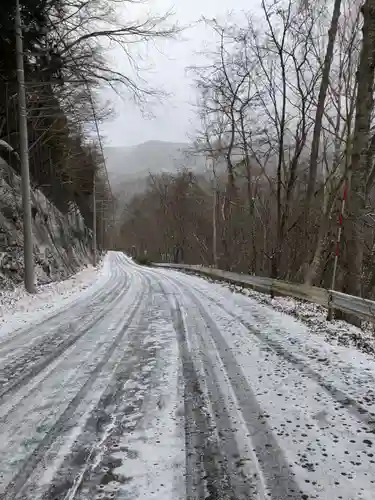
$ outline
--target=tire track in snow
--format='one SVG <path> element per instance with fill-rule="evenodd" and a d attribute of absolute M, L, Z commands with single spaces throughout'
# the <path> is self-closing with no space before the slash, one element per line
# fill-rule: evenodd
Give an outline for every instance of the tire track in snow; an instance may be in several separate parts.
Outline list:
<path fill-rule="evenodd" d="M 42 440 L 30 455 L 23 461 L 15 475 L 5 489 L 4 493 L 1 498 L 5 500 L 13 500 L 20 493 L 28 479 L 56 438 L 63 432 L 66 425 L 83 399 L 88 393 L 102 370 L 113 354 L 118 346 L 120 344 L 142 303 L 143 297 L 143 290 L 136 297 L 132 308 L 129 312 L 126 322 L 120 326 L 120 330 L 112 344 L 109 347 L 100 361 L 90 373 L 86 381 L 59 417 L 51 429 L 46 434 Z"/>
<path fill-rule="evenodd" d="M 126 342 L 125 351 L 106 389 L 87 420 L 85 427 L 81 430 L 70 451 L 57 471 L 42 497 L 45 500 L 54 500 L 58 498 L 69 500 L 76 498 L 91 500 L 109 498 L 111 494 L 115 497 L 125 495 L 126 498 L 135 498 L 134 490 L 130 493 L 120 492 L 123 488 L 132 490 L 132 460 L 136 459 L 138 452 L 125 446 L 124 439 L 141 430 L 144 424 L 144 398 L 136 395 L 138 388 L 147 386 L 147 396 L 151 397 L 160 380 L 153 389 L 155 372 L 149 369 L 157 357 L 163 358 L 163 348 L 157 340 L 158 336 L 150 342 L 150 335 L 153 331 L 149 324 L 150 318 L 144 312 L 152 310 L 153 305 L 154 287 L 152 283 L 144 300 L 140 322 L 136 330 L 132 329 Z M 118 454 L 126 456 L 123 462 Z M 126 471 L 119 472 L 119 467 Z M 150 490 L 150 497 L 155 492 Z M 42 492 L 38 491 L 38 499 Z M 148 280 L 147 273 L 144 277 Z"/>
<path fill-rule="evenodd" d="M 17 341 L 25 337 L 28 341 L 30 335 L 37 327 L 41 327 L 44 323 L 53 321 L 58 318 L 60 322 L 64 321 L 65 317 L 70 317 L 75 310 L 84 309 L 89 305 L 100 303 L 103 299 L 103 297 L 107 297 L 109 292 L 105 287 L 106 284 L 115 278 L 112 270 L 111 274 L 98 290 L 94 290 L 93 293 L 83 299 L 79 300 L 78 304 L 74 302 L 68 309 L 65 305 L 49 315 L 45 316 L 40 320 L 33 323 L 32 327 L 20 327 L 5 336 L 0 338 L 0 354 L 7 351 L 7 347 L 18 342 Z M 114 260 L 117 261 L 122 261 L 115 255 Z M 84 294 L 91 289 L 90 287 L 83 292 Z M 116 273 L 117 275 L 117 270 L 115 267 Z M 67 314 L 67 308 L 69 312 Z"/>
<path fill-rule="evenodd" d="M 61 329 L 59 325 L 70 322 L 70 317 L 78 316 L 81 318 L 81 322 L 92 316 L 92 309 L 100 306 L 103 302 L 106 304 L 110 296 L 116 289 L 118 285 L 116 282 L 117 274 L 111 273 L 112 286 L 108 288 L 105 286 L 107 282 L 91 295 L 83 300 L 79 300 L 78 304 L 74 304 L 70 307 L 46 317 L 42 322 L 33 323 L 31 327 L 24 328 L 15 331 L 10 334 L 10 338 L 7 338 L 0 343 L 0 356 L 6 359 L 8 353 L 14 356 L 18 355 L 18 350 L 21 350 L 21 355 L 27 349 L 29 350 L 37 347 L 44 342 L 44 340 L 49 338 L 51 330 L 56 327 L 58 332 Z M 2 364 L 1 373 L 6 367 L 3 360 Z M 48 327 L 44 327 L 47 323 Z"/>
<path fill-rule="evenodd" d="M 66 340 L 57 345 L 52 345 L 52 352 L 35 363 L 28 369 L 26 364 L 26 370 L 22 374 L 0 391 L 0 403 L 1 405 L 5 397 L 10 395 L 29 382 L 46 368 L 85 335 L 93 326 L 104 318 L 108 314 L 108 310 L 116 305 L 130 289 L 131 283 L 129 283 L 123 291 L 118 285 L 106 293 L 100 300 L 104 305 L 98 315 L 94 316 L 84 328 L 74 335 L 70 335 Z M 12 362 L 10 366 L 13 371 L 17 371 L 18 367 L 17 363 Z M 80 322 L 93 314 L 90 310 L 84 317 L 80 316 Z M 72 327 L 67 328 L 57 330 L 64 335 Z M 56 332 L 51 336 L 51 340 L 54 340 Z M 44 351 L 48 348 L 48 344 L 43 346 Z M 112 295 L 116 298 L 111 302 Z M 23 360 L 21 366 L 25 367 Z M 119 290 L 120 294 L 114 294 Z M 5 418 L 1 417 L 0 422 Z M 45 338 L 41 343 L 44 344 Z M 34 348 L 38 349 L 39 345 Z"/>
<path fill-rule="evenodd" d="M 245 423 L 250 434 L 250 438 L 261 470 L 265 480 L 267 491 L 262 494 L 260 498 L 270 498 L 274 500 L 292 499 L 301 500 L 303 493 L 295 479 L 294 474 L 271 428 L 262 417 L 264 413 L 255 395 L 229 347 L 214 320 L 206 310 L 197 296 L 183 283 L 176 279 L 167 277 L 178 286 L 183 294 L 188 295 L 195 304 L 199 311 L 210 332 L 228 379 L 239 405 Z M 204 295 L 205 299 L 211 299 Z"/>
<path fill-rule="evenodd" d="M 48 353 L 48 348 L 52 349 L 52 353 L 48 356 L 36 363 L 27 371 L 28 361 L 28 359 L 21 355 L 17 363 L 17 358 L 12 360 L 0 370 L 2 374 L 9 367 L 11 373 L 7 374 L 7 378 L 11 378 L 13 373 L 17 372 L 18 368 L 22 367 L 26 372 L 9 384 L 4 384 L 5 388 L 0 391 L 0 406 L 5 398 L 5 397 L 24 386 L 79 340 L 96 324 L 104 318 L 108 311 L 122 299 L 128 292 L 131 286 L 131 281 L 125 267 L 121 273 L 111 273 L 112 279 L 116 284 L 110 288 L 101 288 L 93 297 L 98 299 L 88 307 L 90 297 L 84 300 L 84 304 L 80 303 L 79 307 L 75 308 L 69 308 L 67 314 L 64 310 L 65 314 L 59 313 L 59 324 L 64 321 L 65 316 L 70 317 L 78 310 L 85 306 L 86 312 L 83 314 L 76 314 L 80 324 L 84 323 L 85 319 L 90 318 L 90 322 L 77 332 L 66 339 L 56 346 L 53 342 L 56 341 L 56 337 L 59 333 L 64 337 L 68 329 L 66 328 L 59 328 L 51 334 L 51 326 L 47 330 L 49 335 L 42 336 L 42 340 L 33 347 L 37 352 L 40 347 Z M 99 305 L 102 306 L 97 314 L 92 318 L 92 310 Z M 121 259 L 116 256 L 113 262 L 119 261 L 121 264 Z M 74 329 L 69 320 L 69 329 Z M 45 320 L 47 324 L 51 319 L 50 317 Z M 30 331 L 24 331 L 25 336 Z M 119 276 L 121 280 L 116 280 Z M 113 269 L 117 270 L 118 266 Z"/>
<path fill-rule="evenodd" d="M 170 304 L 172 318 L 177 337 L 181 359 L 184 385 L 185 444 L 186 468 L 186 496 L 188 500 L 236 500 L 235 496 L 229 481 L 229 477 L 225 468 L 225 458 L 221 452 L 220 445 L 215 434 L 215 428 L 207 409 L 207 402 L 189 350 L 187 329 L 183 317 L 182 309 L 176 294 L 172 294 L 165 289 L 160 279 L 160 275 L 156 274 L 161 289 Z"/>
<path fill-rule="evenodd" d="M 220 384 L 214 372 L 213 366 L 200 337 L 200 355 L 204 362 L 204 373 L 199 373 L 192 358 L 191 347 L 191 335 L 190 328 L 184 320 L 184 308 L 181 298 L 181 289 L 175 281 L 156 272 L 148 269 L 147 273 L 155 277 L 162 292 L 168 301 L 178 341 L 183 371 L 184 387 L 186 454 L 186 486 L 188 499 L 199 499 L 220 500 L 224 499 L 245 500 L 252 498 L 261 498 L 256 495 L 256 484 L 250 477 L 245 475 L 242 469 L 242 463 L 233 425 L 225 403 L 225 399 L 220 389 Z M 165 287 L 166 282 L 173 291 L 168 291 Z"/>
<path fill-rule="evenodd" d="M 97 470 L 98 464 L 98 457 L 106 446 L 106 441 L 113 441 L 115 434 L 121 431 L 122 425 L 118 407 L 122 404 L 124 414 L 127 414 L 127 406 L 132 406 L 121 400 L 124 392 L 124 384 L 130 378 L 139 360 L 147 365 L 148 359 L 152 356 L 152 352 L 144 351 L 142 355 L 134 356 L 133 350 L 137 348 L 138 343 L 139 331 L 131 331 L 126 341 L 127 347 L 119 361 L 106 387 L 99 400 L 86 419 L 86 423 L 79 433 L 75 438 L 69 453 L 63 460 L 54 475 L 50 485 L 46 489 L 43 494 L 43 500 L 55 500 L 56 498 L 73 499 L 87 481 L 92 484 L 90 500 L 95 497 L 95 488 L 103 476 L 110 477 L 111 471 L 101 473 Z M 144 300 L 148 301 L 152 295 L 152 289 L 148 288 L 148 299 L 143 298 L 143 306 Z M 90 474 L 95 463 L 95 478 L 90 478 Z M 147 283 L 149 279 L 145 276 Z M 34 493 L 32 489 L 30 495 Z M 52 455 L 56 454 L 55 450 Z"/>
<path fill-rule="evenodd" d="M 260 330 L 240 316 L 230 311 L 218 301 L 206 295 L 197 288 L 195 290 L 207 300 L 217 306 L 229 316 L 241 324 L 264 343 L 268 345 L 275 353 L 290 363 L 309 378 L 317 383 L 330 397 L 344 408 L 353 416 L 358 420 L 370 426 L 375 432 L 375 414 L 369 411 L 351 396 L 335 386 L 334 384 L 325 380 L 324 376 L 317 372 L 301 359 L 283 347 L 282 344 L 275 339 L 270 338 Z"/>
<path fill-rule="evenodd" d="M 250 470 L 243 456 L 242 450 L 239 449 L 236 435 L 238 430 L 233 420 L 227 410 L 228 404 L 222 392 L 222 387 L 216 375 L 215 368 L 207 349 L 208 344 L 200 331 L 199 338 L 201 348 L 200 354 L 204 368 L 205 376 L 205 382 L 215 425 L 220 437 L 220 448 L 223 452 L 225 464 L 225 469 L 236 500 L 247 500 L 250 498 L 260 498 L 264 492 L 263 484 L 259 489 L 259 479 L 256 472 Z"/>
<path fill-rule="evenodd" d="M 21 389 L 45 371 L 42 377 L 31 387 L 29 391 L 20 398 L 7 410 L 0 417 L 0 424 L 4 424 L 12 413 L 14 413 L 27 397 L 28 399 L 32 394 L 37 393 L 40 387 L 44 382 L 46 378 L 50 376 L 51 371 L 55 371 L 57 367 L 54 363 L 56 360 L 58 365 L 63 358 L 59 359 L 62 355 L 67 353 L 84 335 L 88 333 L 93 326 L 98 324 L 108 313 L 109 308 L 111 311 L 128 293 L 131 286 L 131 281 L 128 286 L 119 294 L 113 302 L 108 302 L 104 307 L 99 316 L 97 316 L 80 332 L 76 335 L 69 338 L 55 349 L 52 354 L 43 360 L 36 367 L 32 367 L 28 372 L 14 382 L 13 386 L 9 388 L 5 394 L 0 393 L 0 404 L 4 404 L 9 398 L 4 396 L 9 396 L 14 397 L 14 394 L 9 394 Z M 30 376 L 27 375 L 31 372 Z"/>

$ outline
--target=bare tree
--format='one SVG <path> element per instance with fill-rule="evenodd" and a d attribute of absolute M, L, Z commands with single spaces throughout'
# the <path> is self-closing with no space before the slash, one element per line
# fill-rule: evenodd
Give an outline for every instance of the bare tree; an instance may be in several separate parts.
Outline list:
<path fill-rule="evenodd" d="M 328 34 L 328 40 L 322 71 L 321 81 L 315 115 L 314 126 L 311 149 L 309 169 L 309 180 L 307 190 L 307 200 L 309 204 L 314 194 L 317 175 L 319 150 L 321 135 L 325 103 L 328 89 L 331 66 L 333 58 L 335 41 L 339 23 L 341 5 L 342 1 L 340 0 L 335 0 L 334 3 L 331 22 Z"/>
<path fill-rule="evenodd" d="M 155 42 L 160 38 L 167 38 L 176 36 L 180 29 L 177 25 L 170 22 L 170 11 L 160 16 L 154 16 L 147 12 L 142 18 L 122 20 L 119 7 L 126 3 L 130 7 L 126 11 L 131 17 L 133 1 L 105 0 L 93 0 L 89 2 L 85 0 L 64 0 L 63 4 L 52 5 L 49 14 L 49 20 L 51 27 L 51 35 L 47 41 L 47 46 L 43 48 L 43 54 L 49 51 L 55 53 L 62 69 L 62 80 L 76 85 L 89 84 L 92 88 L 103 84 L 111 86 L 116 92 L 120 92 L 124 89 L 140 104 L 145 104 L 147 97 L 154 97 L 162 95 L 161 89 L 152 88 L 142 76 L 142 70 L 146 66 L 142 54 L 142 47 L 149 42 Z M 108 48 L 119 47 L 124 55 L 124 62 L 127 62 L 128 72 L 119 71 L 107 56 Z"/>
<path fill-rule="evenodd" d="M 357 74 L 358 89 L 356 103 L 356 115 L 354 128 L 350 172 L 350 191 L 349 202 L 350 216 L 348 220 L 347 229 L 350 233 L 352 246 L 351 257 L 351 267 L 348 271 L 348 277 L 346 285 L 349 292 L 358 295 L 362 295 L 362 270 L 364 251 L 364 226 L 362 218 L 367 204 L 367 198 L 370 187 L 367 182 L 372 179 L 371 171 L 373 167 L 372 162 L 369 166 L 368 158 L 370 139 L 371 117 L 374 104 L 373 100 L 375 65 L 375 0 L 366 0 L 362 8 L 363 19 L 362 38 L 362 45 Z M 355 318 L 349 318 L 354 322 Z"/>
<path fill-rule="evenodd" d="M 210 21 L 209 25 L 216 37 L 213 48 L 205 52 L 207 63 L 195 69 L 199 94 L 197 107 L 201 125 L 196 144 L 196 154 L 204 154 L 215 160 L 214 166 L 210 162 L 210 178 L 195 176 L 189 185 L 188 177 L 157 179 L 153 188 L 132 202 L 130 219 L 125 217 L 123 238 L 128 233 L 139 247 L 148 247 L 156 256 L 159 251 L 173 259 L 171 248 L 177 240 L 184 248 L 184 259 L 190 263 L 208 262 L 221 267 L 331 287 L 339 216 L 344 228 L 338 268 L 337 288 L 359 295 L 375 296 L 373 261 L 375 254 L 375 228 L 372 222 L 375 209 L 374 178 L 375 134 L 373 124 L 373 93 L 375 58 L 375 29 L 374 0 L 365 0 L 361 15 L 359 0 L 332 1 L 328 6 L 322 1 L 301 5 L 290 0 L 263 0 L 261 15 L 246 14 L 242 23 Z M 158 227 L 157 245 L 148 240 L 140 220 L 149 228 Z M 343 188 L 349 182 L 348 214 L 341 214 Z M 135 207 L 142 206 L 142 213 L 135 215 Z M 306 204 L 306 192 L 311 196 Z M 362 35 L 359 29 L 363 21 Z"/>
<path fill-rule="evenodd" d="M 323 153 L 325 160 L 323 167 L 324 175 L 324 182 L 319 184 L 319 190 L 323 189 L 323 200 L 317 236 L 311 261 L 307 268 L 305 275 L 305 284 L 311 284 L 316 282 L 323 265 L 322 260 L 327 243 L 327 236 L 335 207 L 337 198 L 341 193 L 344 181 L 347 177 L 350 160 L 350 150 L 351 146 L 357 84 L 355 76 L 355 69 L 358 62 L 359 44 L 359 26 L 360 8 L 354 9 L 352 4 L 348 5 L 344 2 L 342 15 L 338 30 L 337 40 L 340 49 L 332 62 L 332 77 L 329 85 L 322 125 Z"/>

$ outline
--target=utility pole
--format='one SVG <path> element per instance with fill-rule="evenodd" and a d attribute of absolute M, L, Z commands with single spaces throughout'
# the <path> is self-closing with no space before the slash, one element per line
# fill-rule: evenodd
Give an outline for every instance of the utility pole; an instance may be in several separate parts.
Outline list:
<path fill-rule="evenodd" d="M 93 249 L 93 266 L 96 267 L 97 263 L 97 220 L 96 199 L 96 170 L 94 170 L 93 177 L 93 191 L 92 195 L 93 211 L 93 237 L 92 241 Z"/>
<path fill-rule="evenodd" d="M 24 71 L 24 61 L 22 31 L 21 22 L 20 1 L 16 0 L 15 24 L 16 40 L 16 48 L 18 88 L 19 114 L 20 146 L 21 180 L 23 215 L 24 251 L 24 281 L 27 292 L 35 294 L 33 247 L 32 220 L 31 209 L 29 163 L 26 101 Z"/>
<path fill-rule="evenodd" d="M 116 226 L 115 214 L 116 206 L 114 200 L 112 196 L 112 218 L 111 225 L 112 225 L 110 233 L 110 250 L 114 250 L 115 248 L 115 240 L 116 232 L 115 234 Z"/>
<path fill-rule="evenodd" d="M 100 247 L 102 251 L 105 250 L 104 240 L 105 232 L 105 224 L 106 220 L 104 217 L 104 200 L 99 200 L 100 206 L 100 219 L 99 217 L 100 225 Z"/>
<path fill-rule="evenodd" d="M 212 218 L 212 231 L 213 243 L 212 245 L 213 261 L 214 266 L 217 270 L 218 266 L 217 245 L 217 216 L 218 194 L 218 190 L 216 173 L 215 162 L 215 157 L 214 152 L 208 156 L 211 161 L 211 166 L 213 178 L 213 195 Z"/>

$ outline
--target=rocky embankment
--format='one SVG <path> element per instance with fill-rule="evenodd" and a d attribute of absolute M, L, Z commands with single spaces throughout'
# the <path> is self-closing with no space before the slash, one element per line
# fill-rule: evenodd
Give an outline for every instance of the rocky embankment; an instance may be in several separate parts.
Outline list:
<path fill-rule="evenodd" d="M 32 190 L 31 196 L 32 200 L 33 233 L 34 237 L 34 252 L 36 267 L 36 277 L 39 283 L 61 280 L 76 272 L 82 267 L 91 262 L 91 231 L 85 226 L 84 221 L 77 207 L 72 206 L 69 214 L 63 214 L 38 190 Z M 0 158 L 0 289 L 9 288 L 23 281 L 23 218 L 20 177 Z"/>

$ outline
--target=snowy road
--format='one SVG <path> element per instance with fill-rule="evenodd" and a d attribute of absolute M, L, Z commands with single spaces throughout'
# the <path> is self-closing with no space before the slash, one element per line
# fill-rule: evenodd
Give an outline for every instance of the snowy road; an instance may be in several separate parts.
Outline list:
<path fill-rule="evenodd" d="M 140 268 L 120 254 L 110 253 L 100 279 L 71 302 L 38 321 L 34 314 L 28 327 L 0 335 L 0 499 L 105 499 L 216 500 L 271 499 L 373 500 L 375 496 L 375 361 L 353 349 L 331 345 L 314 336 L 299 322 L 239 294 L 232 294 L 226 287 L 172 271 Z"/>

